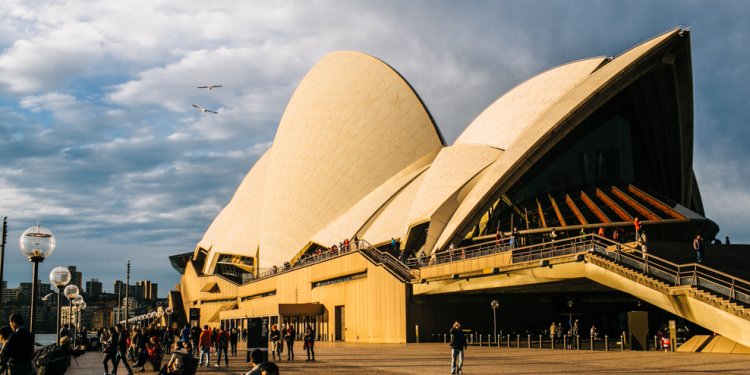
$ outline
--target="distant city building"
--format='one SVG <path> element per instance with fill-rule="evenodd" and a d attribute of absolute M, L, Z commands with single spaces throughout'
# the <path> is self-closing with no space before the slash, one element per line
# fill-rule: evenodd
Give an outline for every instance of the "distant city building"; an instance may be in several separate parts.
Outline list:
<path fill-rule="evenodd" d="M 91 280 L 86 282 L 86 294 L 90 301 L 94 301 L 99 300 L 102 293 L 102 289 L 103 284 L 96 278 L 92 278 Z"/>
<path fill-rule="evenodd" d="M 94 310 L 91 317 L 91 321 L 90 325 L 91 329 L 96 329 L 104 327 L 108 327 L 113 326 L 112 313 L 114 309 L 106 307 L 101 307 Z"/>
<path fill-rule="evenodd" d="M 78 272 L 76 266 L 68 266 L 68 268 L 71 274 L 71 281 L 70 283 L 75 285 L 80 289 L 78 290 L 83 290 L 83 281 L 82 272 Z"/>
<path fill-rule="evenodd" d="M 39 301 L 43 297 L 51 292 L 51 284 L 43 283 L 38 279 L 37 286 L 37 300 Z M 21 282 L 19 288 L 22 295 L 24 299 L 30 301 L 32 293 L 32 282 Z"/>
<path fill-rule="evenodd" d="M 16 301 L 16 297 L 19 291 L 19 288 L 13 288 L 7 289 L 7 283 L 5 283 L 6 287 L 3 288 L 2 293 L 2 299 L 3 303 L 6 303 Z"/>
<path fill-rule="evenodd" d="M 149 280 L 143 280 L 145 281 L 136 282 L 134 295 L 137 299 L 142 300 L 154 300 L 158 298 L 158 284 L 153 283 Z"/>

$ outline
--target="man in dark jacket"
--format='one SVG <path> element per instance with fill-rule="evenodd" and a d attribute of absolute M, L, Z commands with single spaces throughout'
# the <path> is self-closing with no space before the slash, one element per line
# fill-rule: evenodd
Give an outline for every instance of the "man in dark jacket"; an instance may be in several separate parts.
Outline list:
<path fill-rule="evenodd" d="M 119 363 L 121 360 L 128 373 L 128 374 L 132 375 L 133 373 L 132 369 L 129 364 L 127 359 L 128 335 L 124 329 L 122 324 L 118 324 L 116 327 L 118 336 L 117 341 L 117 354 L 116 354 L 113 372 L 114 374 L 116 371 Z"/>
<path fill-rule="evenodd" d="M 462 374 L 462 367 L 464 355 L 464 351 L 467 346 L 466 340 L 459 321 L 455 321 L 453 326 L 449 332 L 451 336 L 450 344 L 452 357 L 451 366 L 451 374 Z"/>
<path fill-rule="evenodd" d="M 7 363 L 8 369 L 10 375 L 28 375 L 32 370 L 32 360 L 34 352 L 34 340 L 32 335 L 24 326 L 24 321 L 22 316 L 17 313 L 13 313 L 10 317 L 10 326 L 13 332 L 10 336 L 0 352 L 0 361 Z"/>

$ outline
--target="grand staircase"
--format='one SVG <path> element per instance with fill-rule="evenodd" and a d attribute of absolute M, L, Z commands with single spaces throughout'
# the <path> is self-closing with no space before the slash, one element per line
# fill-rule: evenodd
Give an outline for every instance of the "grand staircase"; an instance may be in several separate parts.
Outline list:
<path fill-rule="evenodd" d="M 459 250 L 461 258 L 438 257 L 432 264 L 421 268 L 422 275 L 430 275 L 425 279 L 418 280 L 421 285 L 415 287 L 415 294 L 428 294 L 447 293 L 492 287 L 501 288 L 512 283 L 516 285 L 585 278 L 606 286 L 632 295 L 664 310 L 684 318 L 746 346 L 750 346 L 750 282 L 734 276 L 697 263 L 678 264 L 642 251 L 634 244 L 620 244 L 596 235 L 586 235 L 558 241 L 518 248 L 509 248 L 503 243 L 492 244 Z M 477 264 L 487 264 L 495 262 L 493 267 L 473 271 L 465 267 L 473 261 Z"/>

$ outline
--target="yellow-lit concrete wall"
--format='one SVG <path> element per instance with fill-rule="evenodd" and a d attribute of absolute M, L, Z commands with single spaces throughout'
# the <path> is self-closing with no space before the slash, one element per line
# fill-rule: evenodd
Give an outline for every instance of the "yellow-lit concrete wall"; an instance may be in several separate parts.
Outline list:
<path fill-rule="evenodd" d="M 201 325 L 219 326 L 220 320 L 208 321 L 221 307 L 229 303 L 221 300 L 233 299 L 239 303 L 238 309 L 220 312 L 220 319 L 228 319 L 258 316 L 278 316 L 278 304 L 309 303 L 319 303 L 324 306 L 325 312 L 322 323 L 328 327 L 328 334 L 333 337 L 335 333 L 334 311 L 336 306 L 345 306 L 345 341 L 352 342 L 385 343 L 406 343 L 406 319 L 407 286 L 391 275 L 387 270 L 371 263 L 358 253 L 352 253 L 331 260 L 244 285 L 238 286 L 217 276 L 199 276 L 189 267 L 182 279 L 183 290 L 192 292 L 182 293 L 186 311 L 190 308 L 201 308 Z M 367 277 L 326 286 L 312 287 L 312 281 L 363 271 L 367 271 Z M 205 286 L 214 282 L 218 284 L 221 292 L 215 293 L 206 292 L 194 293 Z M 266 293 L 274 290 L 276 295 L 242 301 L 242 297 Z"/>

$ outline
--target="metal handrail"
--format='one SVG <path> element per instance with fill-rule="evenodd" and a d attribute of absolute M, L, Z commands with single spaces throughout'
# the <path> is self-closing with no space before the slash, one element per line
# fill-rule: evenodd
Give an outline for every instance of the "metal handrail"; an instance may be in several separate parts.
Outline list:
<path fill-rule="evenodd" d="M 359 241 L 337 251 L 305 257 L 291 266 L 263 272 L 257 277 L 246 282 L 253 282 L 358 251 L 376 264 L 382 265 L 405 282 L 418 277 L 421 268 L 441 264 L 501 253 L 511 252 L 511 262 L 516 263 L 538 260 L 579 253 L 591 253 L 613 261 L 618 264 L 630 267 L 646 275 L 662 281 L 671 286 L 687 285 L 708 290 L 724 298 L 750 306 L 750 282 L 715 269 L 696 263 L 678 264 L 643 251 L 635 247 L 593 234 L 584 235 L 526 246 L 511 246 L 511 238 L 505 238 L 453 249 L 436 254 L 409 258 L 405 264 L 387 252 L 380 251 L 364 240 Z"/>
<path fill-rule="evenodd" d="M 654 277 L 673 286 L 679 286 L 686 285 L 709 290 L 730 301 L 735 301 L 750 306 L 750 282 L 704 265 L 696 263 L 678 264 L 650 254 L 634 247 L 622 244 L 595 235 L 593 240 L 604 244 L 617 245 L 616 251 L 612 254 L 599 251 L 597 253 L 620 264 L 628 265 L 649 276 Z"/>

